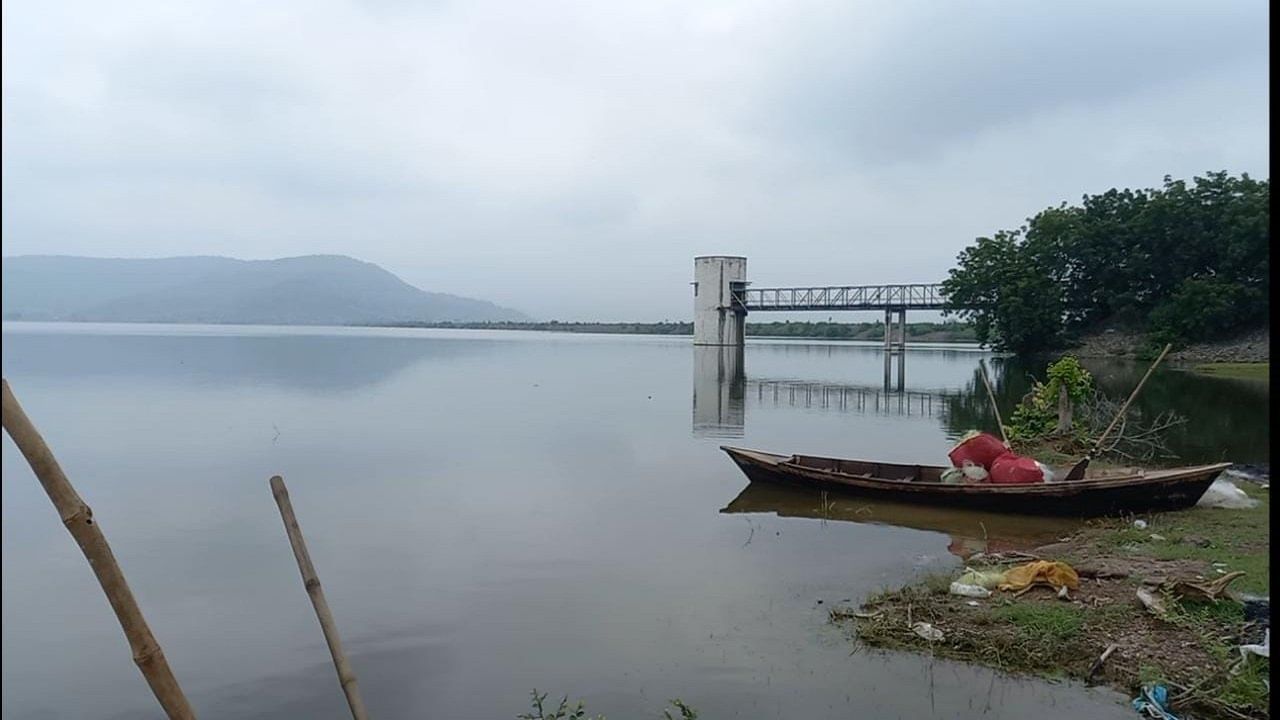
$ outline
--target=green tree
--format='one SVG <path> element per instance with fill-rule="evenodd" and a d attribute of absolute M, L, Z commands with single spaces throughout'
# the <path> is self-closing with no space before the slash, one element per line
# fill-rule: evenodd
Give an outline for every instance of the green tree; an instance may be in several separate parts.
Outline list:
<path fill-rule="evenodd" d="M 943 285 L 944 292 L 963 309 L 958 313 L 972 322 L 978 342 L 1020 354 L 1026 354 L 1052 347 L 1059 341 L 1063 324 L 1063 307 L 1061 289 L 1042 261 L 1041 248 L 1027 241 L 1022 230 L 1002 231 L 989 238 L 978 238 L 977 242 L 960 253 L 957 267 L 951 270 Z"/>
<path fill-rule="evenodd" d="M 964 308 L 957 313 L 973 321 L 979 340 L 1000 349 L 1025 354 L 1058 346 L 1075 337 L 1110 325 L 1152 334 L 1153 339 L 1182 343 L 1212 339 L 1264 324 L 1269 318 L 1269 182 L 1215 171 L 1190 183 L 1165 177 L 1160 189 L 1113 190 L 1083 198 L 1078 206 L 1059 205 L 1040 212 L 1019 229 L 979 238 L 961 254 L 943 287 Z"/>

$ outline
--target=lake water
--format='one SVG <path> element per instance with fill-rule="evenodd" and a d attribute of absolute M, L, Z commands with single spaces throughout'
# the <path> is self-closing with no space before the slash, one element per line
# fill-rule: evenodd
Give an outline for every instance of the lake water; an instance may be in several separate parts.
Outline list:
<path fill-rule="evenodd" d="M 283 475 L 370 711 L 377 718 L 508 719 L 527 709 L 530 688 L 571 695 L 613 719 L 658 717 L 666 698 L 682 697 L 707 718 L 1132 717 L 1114 693 L 1023 679 L 918 656 L 858 651 L 826 610 L 932 570 L 959 567 L 959 555 L 985 544 L 1044 542 L 1070 530 L 1072 523 L 933 511 L 835 499 L 824 512 L 818 494 L 751 486 L 716 446 L 724 441 L 763 449 L 942 463 L 951 438 L 989 418 L 976 373 L 981 351 L 919 346 L 886 366 L 879 346 L 753 341 L 742 355 L 693 349 L 688 339 L 414 330 L 6 324 L 3 339 L 3 373 L 98 519 L 180 681 L 203 718 L 340 718 L 349 716 L 266 480 Z M 97 582 L 8 436 L 3 445 L 3 717 L 8 718 L 160 717 Z M 1268 386 L 1166 371 L 1151 379 L 1140 412 L 1180 408 L 1191 420 L 1173 441 L 1187 461 L 1268 462 Z M 1104 387 L 1124 395 L 1144 368 L 1109 363 L 1093 367 Z M 1008 410 L 1026 388 L 1024 370 L 993 363 Z"/>

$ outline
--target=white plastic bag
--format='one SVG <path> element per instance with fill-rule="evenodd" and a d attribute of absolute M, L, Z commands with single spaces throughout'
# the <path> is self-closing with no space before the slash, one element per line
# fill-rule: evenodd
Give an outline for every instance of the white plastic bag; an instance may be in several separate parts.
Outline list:
<path fill-rule="evenodd" d="M 1055 481 L 1054 472 L 1050 467 L 1043 463 L 1036 461 L 1036 464 L 1042 473 L 1043 482 L 1047 483 L 1051 483 Z"/>
<path fill-rule="evenodd" d="M 966 460 L 961 468 L 964 475 L 969 481 L 976 482 L 981 482 L 986 481 L 989 475 L 988 471 L 984 468 L 971 462 Z"/>
<path fill-rule="evenodd" d="M 922 638 L 932 642 L 942 641 L 944 638 L 943 632 L 929 623 L 925 622 L 915 622 L 911 627 L 914 633 Z"/>
<path fill-rule="evenodd" d="M 1217 478 L 1205 492 L 1197 503 L 1198 507 L 1209 507 L 1231 509 L 1245 509 L 1254 507 L 1258 504 L 1257 500 L 1248 497 L 1248 495 L 1229 480 L 1222 478 Z"/>
<path fill-rule="evenodd" d="M 962 583 L 958 581 L 955 581 L 950 584 L 949 590 L 950 594 L 970 597 L 985 598 L 991 596 L 991 591 L 981 586 Z"/>

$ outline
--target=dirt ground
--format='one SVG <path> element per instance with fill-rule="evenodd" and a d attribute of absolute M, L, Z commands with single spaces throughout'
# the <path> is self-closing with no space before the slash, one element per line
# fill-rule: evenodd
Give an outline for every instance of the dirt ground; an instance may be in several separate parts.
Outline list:
<path fill-rule="evenodd" d="M 1250 593 L 1266 595 L 1269 587 L 1269 490 L 1254 486 L 1244 489 L 1261 504 L 1249 510 L 1195 509 L 1152 516 L 1097 521 L 1068 539 L 1021 553 L 969 557 L 968 566 L 977 569 L 1001 569 L 1036 559 L 1067 561 L 1080 575 L 1079 587 L 1062 599 L 1052 587 L 1034 586 L 1022 594 L 995 590 L 990 597 L 979 599 L 948 594 L 953 575 L 932 577 L 916 584 L 868 598 L 859 608 L 834 608 L 831 619 L 852 629 L 858 642 L 871 647 L 904 649 L 975 662 L 1010 672 L 1072 678 L 1107 684 L 1135 696 L 1141 684 L 1159 682 L 1168 687 L 1174 711 L 1194 718 L 1269 718 L 1269 661 L 1255 657 L 1240 666 L 1240 644 L 1261 643 L 1269 619 Z M 1176 580 L 1206 585 L 1235 573 L 1218 600 L 1200 597 Z M 911 628 L 917 623 L 927 622 L 943 636 L 927 640 Z M 1137 598 L 1141 588 L 1163 606 L 1163 612 L 1152 612 Z M 1109 647 L 1111 651 L 1104 663 L 1094 666 Z"/>

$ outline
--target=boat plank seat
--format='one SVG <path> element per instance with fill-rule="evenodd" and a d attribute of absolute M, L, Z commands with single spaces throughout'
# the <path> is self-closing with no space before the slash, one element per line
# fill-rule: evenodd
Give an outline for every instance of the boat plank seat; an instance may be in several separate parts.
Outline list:
<path fill-rule="evenodd" d="M 865 478 L 876 478 L 886 480 L 898 480 L 908 482 L 940 482 L 940 469 L 907 464 L 882 463 L 812 456 L 794 455 L 787 462 L 807 468 Z"/>

